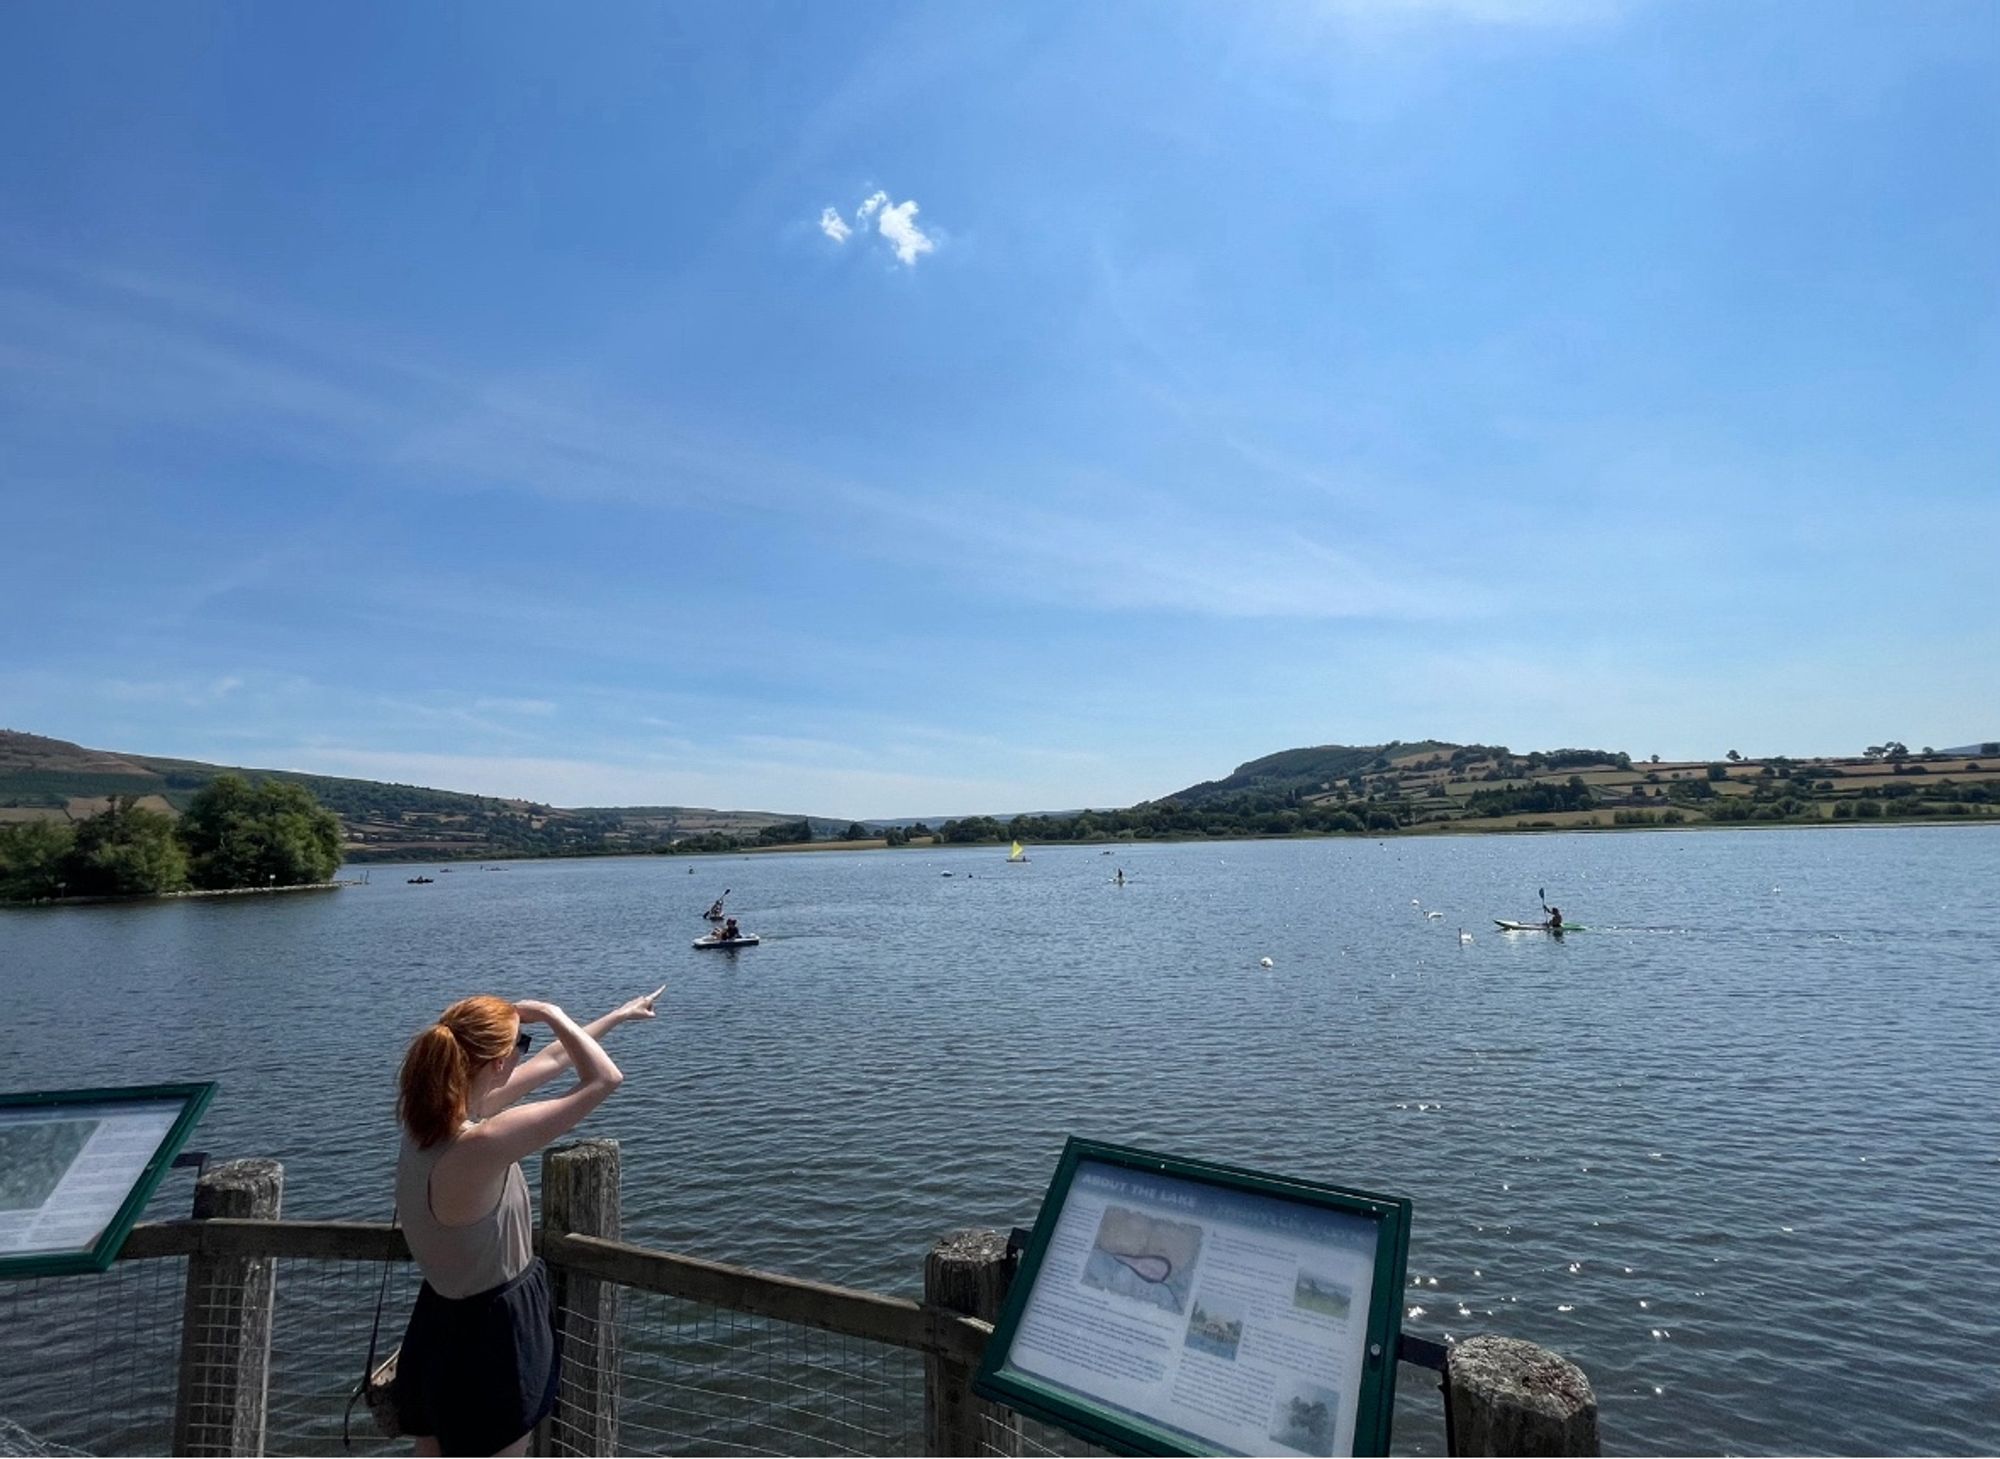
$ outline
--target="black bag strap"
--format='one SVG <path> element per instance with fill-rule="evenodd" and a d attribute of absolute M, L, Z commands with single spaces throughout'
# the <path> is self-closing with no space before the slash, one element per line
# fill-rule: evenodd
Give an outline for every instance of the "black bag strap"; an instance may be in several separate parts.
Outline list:
<path fill-rule="evenodd" d="M 368 1349 L 361 1380 L 350 1395 L 343 1416 L 343 1448 L 352 1453 L 350 1432 L 351 1416 L 354 1404 L 361 1399 L 375 1371 L 381 1319 L 386 1300 L 386 1294 L 390 1273 L 390 1262 L 385 1258 Z M 399 1223 L 399 1209 L 392 1205 L 392 1230 Z"/>

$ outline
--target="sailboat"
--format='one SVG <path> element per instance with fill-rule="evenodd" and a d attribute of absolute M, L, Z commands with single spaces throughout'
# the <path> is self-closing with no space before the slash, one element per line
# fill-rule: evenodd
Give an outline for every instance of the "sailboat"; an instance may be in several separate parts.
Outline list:
<path fill-rule="evenodd" d="M 1007 859 L 1009 863 L 1026 863 L 1029 859 L 1022 844 L 1017 840 L 1012 843 L 1010 854 Z"/>

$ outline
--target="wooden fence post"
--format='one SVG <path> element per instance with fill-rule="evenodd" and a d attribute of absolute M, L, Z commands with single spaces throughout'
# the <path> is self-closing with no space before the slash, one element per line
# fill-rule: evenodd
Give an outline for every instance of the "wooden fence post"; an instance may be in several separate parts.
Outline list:
<path fill-rule="evenodd" d="M 1600 1451 L 1597 1403 L 1588 1377 L 1571 1362 L 1532 1343 L 1518 1339 L 1489 1336 L 1472 1338 L 1451 1347 L 1446 1369 L 1446 1394 L 1453 1455 L 1598 1456 Z"/>
<path fill-rule="evenodd" d="M 553 1455 L 605 1455 L 618 1452 L 619 1358 L 618 1336 L 619 1292 L 615 1283 L 573 1275 L 557 1262 L 550 1265 L 552 1308 L 560 1340 L 563 1374 L 555 1407 L 535 1447 L 537 1453 Z M 618 1142 L 610 1139 L 586 1139 L 548 1149 L 542 1160 L 542 1222 L 544 1231 L 617 1239 L 621 1236 L 620 1159 Z"/>
<path fill-rule="evenodd" d="M 175 1455 L 262 1455 L 265 1441 L 270 1347 L 275 1295 L 276 1261 L 269 1258 L 210 1257 L 198 1254 L 188 1257 L 172 1446 Z M 210 1166 L 196 1182 L 194 1219 L 227 1218 L 278 1219 L 282 1202 L 283 1166 L 272 1159 L 245 1159 Z"/>
<path fill-rule="evenodd" d="M 995 1454 L 1012 1455 L 1020 1453 L 1020 1423 L 1011 1409 L 976 1398 L 971 1389 L 974 1368 L 933 1355 L 925 1355 L 925 1453 L 935 1456 Z M 998 1320 L 1018 1263 L 1003 1233 L 985 1229 L 964 1229 L 950 1232 L 937 1241 L 925 1257 L 924 1300 L 928 1304 L 993 1323 Z"/>

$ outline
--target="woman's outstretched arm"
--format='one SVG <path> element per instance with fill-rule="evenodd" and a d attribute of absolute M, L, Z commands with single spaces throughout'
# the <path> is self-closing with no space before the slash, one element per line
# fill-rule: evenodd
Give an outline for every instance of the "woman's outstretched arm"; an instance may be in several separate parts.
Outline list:
<path fill-rule="evenodd" d="M 488 1098 L 481 1112 L 481 1118 L 490 1117 L 543 1086 L 573 1064 L 573 1060 L 566 1046 L 558 1039 L 555 1043 L 520 1063 L 508 1080 Z M 650 993 L 633 998 L 582 1028 L 593 1041 L 600 1041 L 613 1029 L 627 1021 L 655 1019 L 657 1002 L 664 992 L 664 985 Z"/>
<path fill-rule="evenodd" d="M 569 1132 L 621 1085 L 624 1076 L 599 1043 L 555 1005 L 527 999 L 515 1005 L 523 1023 L 546 1023 L 553 1029 L 578 1073 L 578 1084 L 558 1097 L 505 1109 L 481 1121 L 461 1135 L 451 1156 L 476 1181 L 534 1153 Z"/>

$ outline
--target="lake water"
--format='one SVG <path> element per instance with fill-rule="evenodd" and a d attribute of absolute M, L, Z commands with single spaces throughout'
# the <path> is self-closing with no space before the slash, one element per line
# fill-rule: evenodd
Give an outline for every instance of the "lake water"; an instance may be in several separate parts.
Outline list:
<path fill-rule="evenodd" d="M 0 913 L 6 1085 L 19 1089 L 214 1077 L 223 1086 L 194 1142 L 217 1157 L 272 1155 L 287 1165 L 287 1215 L 387 1219 L 394 1148 L 393 1075 L 405 1040 L 448 1000 L 475 991 L 550 998 L 583 1019 L 665 981 L 662 1019 L 612 1036 L 627 1085 L 584 1129 L 623 1141 L 628 1238 L 871 1289 L 916 1294 L 926 1246 L 952 1226 L 1029 1224 L 1066 1134 L 1079 1134 L 1406 1195 L 1416 1202 L 1405 1329 L 1438 1340 L 1490 1333 L 1527 1337 L 1576 1359 L 1597 1385 L 1608 1452 L 1995 1453 L 2000 1442 L 1992 1337 L 2000 1321 L 2000 827 L 1594 834 L 1037 848 L 1025 867 L 980 850 L 516 863 L 502 874 L 464 866 L 419 887 L 388 866 L 341 893 Z M 1396 1449 L 1442 1452 L 1436 1392 L 1406 1368 Z M 758 949 L 697 953 L 698 912 L 724 888 Z M 1538 888 L 1587 929 L 1561 939 L 1495 932 L 1491 918 L 1536 916 Z"/>

